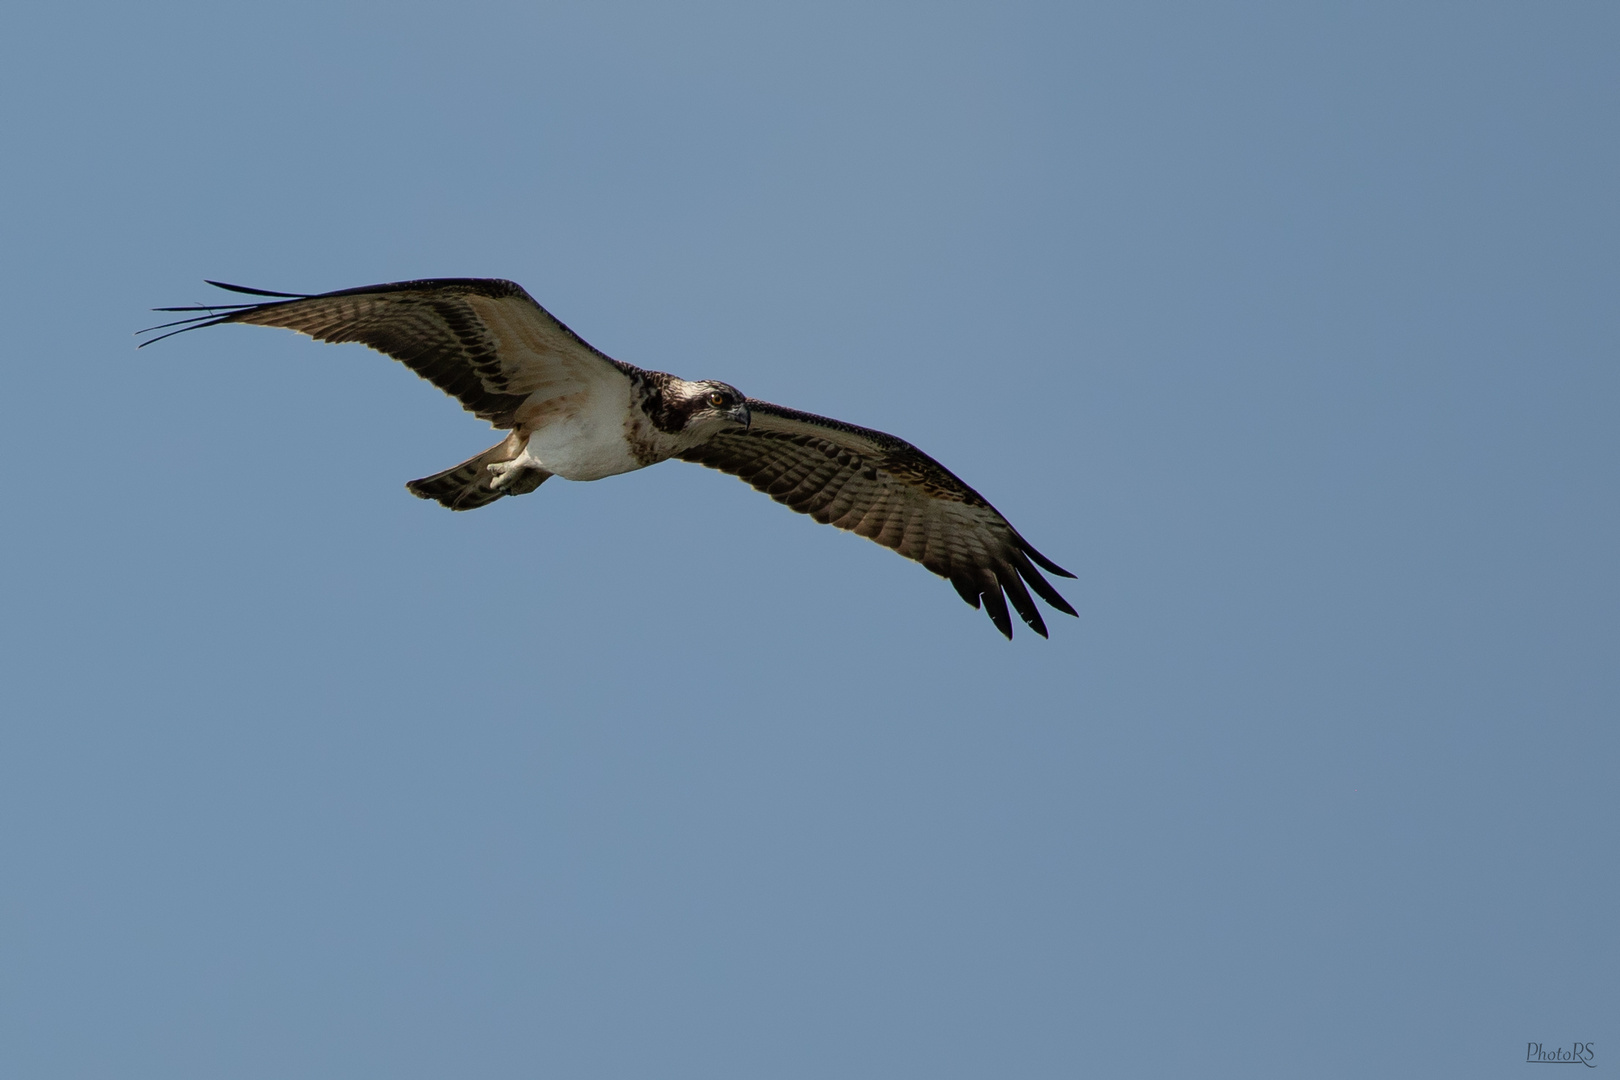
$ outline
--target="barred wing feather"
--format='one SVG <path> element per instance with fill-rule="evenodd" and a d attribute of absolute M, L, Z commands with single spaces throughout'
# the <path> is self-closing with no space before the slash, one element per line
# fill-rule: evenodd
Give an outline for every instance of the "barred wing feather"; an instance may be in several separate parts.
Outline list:
<path fill-rule="evenodd" d="M 677 456 L 736 476 L 790 509 L 882 544 L 947 579 L 970 606 L 982 606 L 1003 635 L 1013 636 L 1007 601 L 1032 630 L 1046 637 L 1047 630 L 1029 590 L 1069 616 L 1077 613 L 1035 567 L 1066 577 L 1074 577 L 1036 551 L 983 497 L 933 459 L 909 443 L 888 434 L 750 399 L 752 425 L 746 430 L 725 432 Z"/>
<path fill-rule="evenodd" d="M 359 342 L 400 361 L 497 428 L 513 428 L 525 419 L 524 404 L 532 411 L 548 402 L 587 394 L 611 381 L 628 379 L 634 370 L 600 353 L 543 308 L 516 283 L 495 279 L 434 279 L 362 287 L 312 295 L 276 293 L 215 282 L 209 283 L 236 293 L 281 298 L 252 304 L 175 307 L 158 310 L 205 313 L 167 325 L 181 327 L 170 334 L 223 323 L 241 323 L 288 328 L 325 342 Z"/>

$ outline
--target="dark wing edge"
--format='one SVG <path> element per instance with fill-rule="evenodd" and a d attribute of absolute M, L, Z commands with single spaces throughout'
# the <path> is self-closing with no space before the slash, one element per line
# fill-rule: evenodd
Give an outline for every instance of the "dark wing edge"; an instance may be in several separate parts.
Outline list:
<path fill-rule="evenodd" d="M 137 350 L 182 333 L 231 321 L 235 313 L 243 310 L 268 308 L 274 305 L 260 302 L 249 304 L 170 306 L 150 309 L 157 312 L 206 312 L 204 314 L 160 324 L 136 331 L 137 336 L 160 330 L 170 331 L 138 343 Z M 205 279 L 205 283 L 223 289 L 243 294 L 301 300 L 310 299 L 320 294 L 298 294 L 267 291 Z M 222 311 L 227 314 L 215 314 Z"/>
<path fill-rule="evenodd" d="M 196 314 L 138 332 L 168 331 L 141 343 L 141 348 L 180 333 L 226 323 L 246 323 L 285 327 L 326 342 L 358 342 L 396 359 L 462 403 L 463 407 L 500 428 L 511 427 L 515 411 L 529 396 L 523 393 L 505 393 L 494 341 L 465 298 L 469 294 L 495 299 L 519 298 L 586 353 L 628 374 L 632 369 L 595 349 L 538 304 L 520 285 L 503 279 L 445 278 L 380 284 L 313 294 L 275 292 L 209 280 L 207 284 L 236 293 L 274 298 L 254 303 L 163 307 L 154 311 Z M 377 303 L 364 309 L 330 301 L 377 299 Z"/>
<path fill-rule="evenodd" d="M 1030 629 L 1046 638 L 1048 631 L 1030 591 L 1058 611 L 1077 617 L 1077 612 L 1035 567 L 1066 578 L 1075 576 L 1038 552 L 988 501 L 939 463 L 905 440 L 870 429 L 752 399 L 747 401 L 754 420 L 748 430 L 724 432 L 678 457 L 736 476 L 778 502 L 817 521 L 869 538 L 949 580 L 962 599 L 976 609 L 983 608 L 998 630 L 1010 640 L 1013 634 L 1008 602 Z"/>
<path fill-rule="evenodd" d="M 156 307 L 154 312 L 202 312 L 207 313 L 138 330 L 137 335 L 172 327 L 180 328 L 142 342 L 136 348 L 142 348 L 181 333 L 227 322 L 244 321 L 240 313 L 263 311 L 286 306 L 291 302 L 353 296 L 404 292 L 469 291 L 492 297 L 522 296 L 534 302 L 522 287 L 511 281 L 500 279 L 449 278 L 445 279 L 426 279 L 364 286 L 313 294 L 277 292 L 205 279 L 205 284 L 240 294 L 277 298 L 271 302 Z M 587 348 L 597 351 L 568 331 Z"/>

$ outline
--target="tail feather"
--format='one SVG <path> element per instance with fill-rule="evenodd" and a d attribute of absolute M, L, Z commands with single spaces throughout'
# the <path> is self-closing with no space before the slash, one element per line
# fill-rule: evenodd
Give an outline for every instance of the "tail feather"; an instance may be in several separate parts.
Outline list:
<path fill-rule="evenodd" d="M 406 486 L 410 492 L 420 498 L 431 499 L 452 510 L 461 511 L 479 508 L 505 496 L 526 494 L 533 491 L 552 474 L 541 469 L 525 468 L 501 487 L 495 487 L 496 477 L 487 466 L 511 461 L 522 452 L 525 440 L 515 432 L 499 444 L 456 466 L 436 474 L 408 482 Z"/>

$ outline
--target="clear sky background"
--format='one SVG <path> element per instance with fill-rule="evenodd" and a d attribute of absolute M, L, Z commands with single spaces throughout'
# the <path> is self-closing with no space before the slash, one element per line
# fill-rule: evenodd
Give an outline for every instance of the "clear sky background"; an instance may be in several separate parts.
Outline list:
<path fill-rule="evenodd" d="M 1612 4 L 913 5 L 317 4 L 19 5 L 0 31 L 3 535 L 0 610 L 0 1075 L 23 1078 L 1523 1076 L 1525 1043 L 1591 1041 L 1606 1072 L 1619 1057 L 1620 713 L 1620 11 Z M 266 329 L 223 327 L 133 351 L 150 307 L 213 299 L 203 277 L 306 292 L 425 276 L 509 276 L 610 355 L 900 434 L 950 466 L 1079 579 L 1063 586 L 1081 615 L 1007 643 L 945 583 L 879 547 L 795 516 L 727 476 L 677 463 L 451 515 L 402 488 L 494 442 L 487 428 L 391 360 Z"/>

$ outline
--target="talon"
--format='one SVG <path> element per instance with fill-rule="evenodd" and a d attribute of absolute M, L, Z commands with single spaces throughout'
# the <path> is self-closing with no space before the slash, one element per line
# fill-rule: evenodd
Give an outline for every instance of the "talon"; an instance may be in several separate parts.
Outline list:
<path fill-rule="evenodd" d="M 521 471 L 525 464 L 521 458 L 508 462 L 494 463 L 487 466 L 488 471 L 492 474 L 491 487 L 498 490 L 509 486 Z"/>

